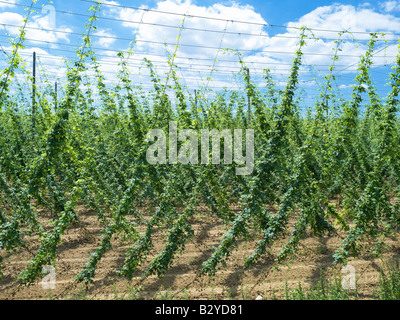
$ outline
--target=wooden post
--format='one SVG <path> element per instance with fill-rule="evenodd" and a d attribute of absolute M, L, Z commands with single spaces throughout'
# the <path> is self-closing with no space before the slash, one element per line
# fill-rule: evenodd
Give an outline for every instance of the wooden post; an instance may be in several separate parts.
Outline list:
<path fill-rule="evenodd" d="M 35 113 L 35 106 L 36 100 L 35 102 L 36 90 L 36 52 L 33 52 L 33 74 L 32 91 L 32 101 L 33 113 Z"/>
<path fill-rule="evenodd" d="M 36 104 L 36 65 L 36 52 L 33 52 L 33 68 L 32 91 L 32 109 L 33 125 L 35 125 Z"/>
<path fill-rule="evenodd" d="M 55 82 L 55 109 L 59 108 L 58 107 L 58 101 L 57 103 L 58 99 L 58 84 L 59 83 Z"/>
<path fill-rule="evenodd" d="M 194 90 L 195 106 L 195 111 L 196 119 L 197 123 L 199 121 L 198 106 L 197 94 L 197 90 L 195 88 Z"/>
<path fill-rule="evenodd" d="M 251 112 L 251 97 L 249 96 L 249 92 L 247 92 L 247 98 L 248 102 L 247 100 L 248 108 L 247 112 L 248 114 L 248 124 L 250 124 Z M 250 77 L 249 68 L 246 68 L 247 76 L 247 80 L 248 78 L 247 82 L 248 90 L 250 87 Z"/>

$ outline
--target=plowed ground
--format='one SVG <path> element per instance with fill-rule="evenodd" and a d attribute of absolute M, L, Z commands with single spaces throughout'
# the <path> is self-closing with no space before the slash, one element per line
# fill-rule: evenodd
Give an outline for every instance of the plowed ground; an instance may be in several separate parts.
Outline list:
<path fill-rule="evenodd" d="M 317 238 L 309 234 L 303 239 L 297 251 L 297 256 L 286 265 L 280 265 L 277 270 L 274 266 L 274 258 L 288 239 L 290 231 L 270 248 L 265 256 L 254 266 L 248 269 L 243 268 L 243 259 L 250 255 L 255 247 L 257 238 L 239 244 L 231 256 L 225 268 L 221 270 L 212 278 L 197 273 L 203 263 L 213 252 L 212 247 L 218 245 L 226 228 L 219 219 L 209 217 L 207 213 L 199 214 L 191 220 L 195 235 L 187 244 L 184 252 L 175 259 L 173 266 L 162 279 L 152 275 L 142 285 L 142 289 L 138 290 L 141 272 L 131 281 L 117 276 L 116 271 L 122 267 L 125 257 L 125 253 L 131 244 L 118 235 L 112 240 L 113 248 L 107 252 L 99 264 L 93 284 L 87 288 L 82 284 L 74 282 L 74 278 L 100 243 L 102 229 L 94 213 L 81 207 L 79 213 L 80 221 L 71 226 L 63 236 L 63 241 L 58 248 L 58 258 L 56 262 L 56 290 L 43 289 L 40 279 L 32 286 L 22 287 L 15 278 L 25 267 L 38 247 L 38 242 L 32 239 L 30 251 L 23 251 L 14 254 L 4 262 L 3 277 L 0 281 L 0 299 L 161 299 L 255 299 L 259 294 L 267 299 L 283 298 L 284 287 L 295 288 L 300 281 L 303 287 L 315 284 L 320 279 L 321 271 L 328 275 L 341 275 L 341 265 L 334 265 L 332 255 L 340 245 L 343 235 L 339 234 Z M 400 242 L 396 236 L 385 240 L 388 247 L 381 258 L 373 258 L 366 254 L 361 254 L 359 258 L 350 259 L 349 264 L 355 267 L 359 296 L 363 299 L 373 299 L 373 289 L 378 287 L 380 270 L 389 258 L 400 258 Z M 167 230 L 160 230 L 155 236 L 155 247 L 147 262 L 164 248 Z"/>

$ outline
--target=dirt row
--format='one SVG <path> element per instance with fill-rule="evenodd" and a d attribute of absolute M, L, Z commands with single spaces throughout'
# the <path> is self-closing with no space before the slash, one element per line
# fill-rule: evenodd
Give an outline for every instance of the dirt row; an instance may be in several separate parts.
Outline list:
<path fill-rule="evenodd" d="M 70 227 L 63 237 L 63 241 L 58 248 L 58 258 L 56 264 L 56 290 L 44 289 L 40 280 L 30 287 L 21 287 L 15 277 L 22 271 L 33 256 L 25 251 L 11 256 L 4 264 L 3 277 L 0 281 L 0 299 L 167 299 L 255 299 L 259 294 L 267 299 L 277 298 L 281 300 L 286 285 L 290 288 L 296 287 L 299 282 L 305 287 L 315 284 L 320 278 L 322 271 L 329 275 L 341 275 L 340 271 L 343 266 L 333 264 L 332 254 L 340 245 L 342 238 L 339 234 L 317 238 L 310 235 L 303 239 L 298 249 L 296 258 L 286 265 L 280 265 L 277 269 L 274 263 L 274 258 L 281 248 L 286 239 L 279 240 L 269 249 L 267 254 L 254 266 L 248 269 L 243 268 L 243 259 L 252 253 L 256 241 L 242 243 L 236 248 L 224 269 L 217 272 L 216 277 L 199 276 L 198 271 L 203 263 L 213 252 L 212 247 L 218 245 L 226 227 L 219 220 L 200 215 L 192 220 L 195 237 L 188 242 L 184 252 L 176 258 L 173 266 L 162 279 L 155 276 L 146 279 L 139 291 L 140 272 L 131 282 L 116 275 L 116 271 L 122 267 L 126 252 L 130 244 L 120 236 L 113 239 L 113 248 L 106 253 L 98 266 L 93 284 L 87 288 L 82 284 L 75 282 L 74 278 L 82 268 L 101 241 L 101 227 L 93 213 L 81 207 L 79 214 L 80 222 Z M 363 299 L 372 299 L 379 282 L 379 272 L 386 260 L 400 257 L 400 241 L 395 237 L 385 241 L 388 248 L 380 259 L 365 255 L 348 262 L 355 268 L 359 295 Z M 156 236 L 154 249 L 150 257 L 163 250 L 165 233 L 161 230 Z M 34 251 L 36 244 L 32 240 L 32 250 Z"/>

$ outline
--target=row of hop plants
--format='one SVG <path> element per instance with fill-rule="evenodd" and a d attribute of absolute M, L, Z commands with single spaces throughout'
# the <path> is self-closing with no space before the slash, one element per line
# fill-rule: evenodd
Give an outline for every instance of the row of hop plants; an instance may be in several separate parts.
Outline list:
<path fill-rule="evenodd" d="M 226 225 L 227 230 L 210 257 L 203 262 L 200 272 L 211 276 L 224 267 L 240 241 L 256 240 L 256 248 L 243 262 L 248 268 L 260 260 L 270 247 L 290 230 L 290 236 L 275 259 L 278 264 L 296 256 L 296 248 L 308 231 L 317 236 L 344 232 L 343 242 L 333 255 L 335 263 L 344 263 L 365 249 L 378 256 L 384 248 L 384 237 L 396 233 L 400 220 L 399 211 L 400 149 L 398 107 L 400 76 L 400 51 L 389 75 L 390 92 L 387 97 L 380 97 L 370 76 L 373 54 L 379 34 L 372 33 L 365 53 L 360 59 L 351 97 L 343 102 L 335 98 L 335 68 L 343 41 L 339 41 L 327 75 L 316 103 L 305 116 L 300 110 L 297 95 L 304 48 L 312 34 L 308 28 L 302 28 L 286 87 L 278 91 L 268 68 L 263 72 L 267 91 L 262 91 L 253 83 L 241 54 L 236 52 L 246 90 L 251 102 L 251 114 L 246 109 L 246 99 L 238 92 L 218 92 L 210 99 L 199 92 L 195 99 L 188 99 L 178 78 L 174 61 L 177 49 L 169 56 L 168 85 L 160 79 L 156 67 L 148 60 L 144 60 L 152 79 L 153 89 L 146 93 L 132 81 L 127 60 L 133 51 L 119 53 L 118 85 L 107 86 L 95 53 L 91 48 L 91 35 L 96 29 L 96 16 L 101 9 L 98 3 L 91 8 L 92 16 L 86 25 L 82 45 L 78 50 L 76 60 L 67 62 L 67 83 L 56 109 L 53 105 L 54 92 L 50 89 L 38 90 L 34 112 L 22 106 L 27 97 L 23 90 L 13 91 L 13 82 L 20 71 L 27 73 L 19 54 L 25 39 L 25 26 L 21 27 L 18 41 L 14 42 L 7 68 L 1 70 L 0 123 L 0 263 L 4 263 L 13 254 L 27 250 L 34 256 L 17 278 L 24 284 L 33 284 L 42 274 L 42 266 L 56 265 L 58 248 L 66 231 L 81 218 L 75 209 L 81 204 L 95 212 L 102 229 L 101 243 L 87 258 L 87 262 L 75 279 L 88 284 L 93 282 L 98 264 L 106 252 L 112 249 L 112 240 L 122 233 L 129 243 L 119 275 L 131 279 L 141 270 L 143 280 L 152 275 L 163 276 L 179 257 L 194 234 L 191 221 L 201 207 L 207 207 L 211 215 Z M 255 133 L 255 167 L 252 176 L 237 176 L 233 165 L 150 165 L 146 160 L 146 132 L 157 127 L 167 132 L 170 121 L 176 121 L 179 129 L 253 129 Z M 153 256 L 154 236 L 159 229 L 166 230 L 163 249 Z M 29 242 L 33 235 L 38 237 L 40 246 L 33 252 Z M 48 224 L 41 219 L 42 212 L 51 212 L 53 220 Z M 137 208 L 146 206 L 146 216 Z M 86 71 L 93 71 L 94 76 L 88 79 Z M 167 93 L 171 87 L 175 95 L 171 98 Z M 340 199 L 339 205 L 332 204 L 332 199 Z M 233 205 L 239 207 L 239 211 L 232 210 Z"/>

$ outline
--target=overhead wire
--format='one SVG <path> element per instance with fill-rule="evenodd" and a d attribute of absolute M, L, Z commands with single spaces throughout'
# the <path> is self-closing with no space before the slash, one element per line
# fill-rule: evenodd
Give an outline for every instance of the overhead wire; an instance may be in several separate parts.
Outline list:
<path fill-rule="evenodd" d="M 285 51 L 267 50 L 257 49 L 235 48 L 229 48 L 236 51 L 245 52 L 250 52 L 278 54 L 283 54 L 291 56 L 294 55 L 294 52 Z M 34 27 L 27 26 L 26 29 L 41 30 L 39 31 L 59 33 L 73 35 L 77 35 L 82 36 L 82 34 L 63 30 L 48 29 L 44 28 Z M 174 46 L 175 44 L 170 42 L 166 42 L 150 40 L 139 39 L 135 39 L 134 38 L 135 43 L 145 43 L 155 45 L 166 46 Z M 191 48 L 210 49 L 218 49 L 218 47 L 213 46 L 209 46 L 197 44 L 188 44 L 184 43 L 179 46 Z M 314 52 L 303 52 L 304 55 L 325 56 L 332 56 L 328 53 Z M 108 48 L 93 47 L 93 49 L 98 50 L 103 50 L 113 52 L 121 52 L 121 50 L 110 49 Z M 0 23 L 0 25 L 12 27 L 20 27 L 17 25 L 4 23 Z M 358 55 L 348 54 L 341 54 L 341 56 L 346 57 L 359 57 Z M 104 38 L 107 36 L 92 34 L 91 37 L 97 37 Z M 387 58 L 396 56 L 390 56 L 386 55 L 384 56 L 378 56 L 383 57 Z M 117 40 L 118 40 L 118 37 L 110 37 Z M 133 39 L 128 39 L 124 39 L 132 41 Z M 33 40 L 36 41 L 41 41 L 39 40 Z"/>
<path fill-rule="evenodd" d="M 300 30 L 300 27 L 290 26 L 285 26 L 272 24 L 251 22 L 229 19 L 201 16 L 197 15 L 176 13 L 158 10 L 143 8 L 128 6 L 120 6 L 108 3 L 101 3 L 101 5 L 128 8 L 135 10 L 140 10 L 144 12 L 150 12 L 180 16 L 185 16 L 189 18 L 197 18 L 218 21 L 230 21 L 233 23 L 247 24 L 273 28 L 282 28 Z M 121 23 L 130 23 L 135 24 L 139 22 L 139 21 L 124 19 L 120 17 L 116 18 L 102 16 L 98 16 L 97 20 L 104 20 L 115 21 Z M 261 32 L 257 33 L 241 32 L 227 31 L 226 34 L 261 37 L 269 37 L 269 35 Z M 67 15 L 78 16 L 90 18 L 90 15 L 82 13 L 56 9 L 54 9 L 55 12 Z M 165 28 L 172 28 L 176 29 L 180 26 L 151 22 L 142 22 L 143 25 L 148 25 Z M 187 30 L 216 33 L 224 33 L 223 30 L 204 29 L 191 27 L 186 27 Z M 313 28 L 314 31 L 323 32 L 330 32 L 337 33 L 345 31 L 343 30 L 339 31 L 337 30 Z M 296 39 L 296 36 L 274 35 L 275 38 Z M 26 5 L 15 3 L 11 3 L 4 1 L 0 1 L 0 3 L 6 3 L 10 5 L 24 7 L 29 7 Z M 353 31 L 352 33 L 369 35 L 372 32 L 358 31 Z M 339 40 L 336 38 L 332 38 L 318 37 L 318 39 L 332 41 Z M 126 38 L 110 37 L 105 35 L 101 37 L 125 40 L 130 40 Z M 387 35 L 395 36 L 399 36 L 400 33 L 388 32 Z M 354 39 L 358 41 L 368 41 L 368 39 Z M 97 3 L 97 1 L 88 1 L 80 0 L 86 2 Z M 42 9 L 37 6 L 32 9 Z M 388 41 L 380 39 L 376 41 Z"/>
<path fill-rule="evenodd" d="M 190 63 L 179 63 L 182 65 L 190 65 L 192 68 L 186 68 L 178 67 L 185 83 L 188 80 L 194 80 L 183 75 L 183 70 L 199 73 L 207 71 L 198 67 L 194 72 L 193 66 L 206 67 L 210 67 L 207 65 L 192 63 L 193 59 L 201 61 L 213 61 L 210 71 L 210 76 L 206 87 L 208 87 L 209 80 L 214 72 L 218 55 L 222 47 L 222 41 L 225 34 L 247 35 L 252 36 L 257 34 L 235 32 L 231 32 L 226 29 L 229 22 L 255 24 L 262 25 L 255 22 L 249 22 L 226 19 L 217 19 L 210 17 L 204 17 L 196 15 L 184 14 L 180 14 L 176 13 L 176 15 L 180 15 L 186 18 L 201 18 L 225 21 L 226 25 L 223 31 L 203 29 L 199 29 L 195 31 L 218 32 L 222 33 L 220 44 L 218 47 L 196 45 L 190 44 L 180 44 L 180 46 L 208 49 L 217 49 L 215 59 L 201 57 L 195 58 L 180 56 L 175 59 L 186 59 Z M 132 45 L 138 42 L 142 42 L 152 44 L 175 45 L 172 43 L 160 42 L 148 40 L 127 38 L 110 36 L 103 36 L 96 34 L 92 34 L 91 37 L 96 37 L 111 38 L 117 40 L 130 40 Z M 166 25 L 144 22 L 143 17 L 146 12 L 153 12 L 169 14 L 175 13 L 165 12 L 150 9 L 136 8 L 137 9 L 143 10 L 142 18 L 139 22 L 138 31 L 140 28 L 141 23 L 165 27 Z M 39 42 L 44 42 L 47 46 L 46 50 L 50 51 L 50 45 L 60 45 L 74 47 L 74 45 L 67 43 L 61 43 L 53 41 L 48 41 L 27 38 L 26 41 Z M 223 66 L 219 66 L 215 71 L 216 74 L 221 75 L 234 74 L 235 67 Z M 263 53 L 289 54 L 293 56 L 293 52 L 245 49 L 236 49 L 239 51 Z M 26 26 L 27 29 L 35 29 L 48 32 L 60 32 L 66 34 L 83 36 L 82 34 L 63 30 L 53 30 Z M 318 65 L 314 64 L 310 65 L 305 64 L 301 67 L 310 67 L 312 70 L 301 70 L 304 72 L 324 72 L 321 70 L 315 70 L 315 66 L 329 66 L 327 65 Z M 263 62 L 255 61 L 248 61 L 253 67 L 255 71 L 252 75 L 256 76 L 262 76 L 257 73 L 255 64 L 263 65 Z M 159 54 L 140 52 L 135 54 L 145 56 L 149 55 L 161 58 L 166 58 Z M 272 61 L 264 63 L 264 66 L 276 64 L 276 65 L 289 66 L 290 64 Z M 122 52 L 119 50 L 104 48 L 90 47 L 94 50 L 102 50 L 110 52 Z M 330 56 L 330 54 L 313 52 L 305 52 L 304 55 L 317 55 Z M 74 51 L 57 48 L 51 48 L 51 50 L 69 53 L 74 53 Z M 285 76 L 284 71 L 288 71 L 291 69 L 276 69 L 278 75 Z M 345 65 L 341 72 L 347 71 L 357 63 Z M 340 32 L 336 30 L 311 29 L 314 31 L 329 32 Z M 90 16 L 86 15 L 59 10 L 56 11 L 75 15 Z M 101 61 L 102 64 L 116 65 L 115 61 Z M 286 26 L 267 25 L 263 24 L 263 26 L 272 27 L 281 27 L 290 28 Z M 376 54 L 388 48 L 388 45 L 373 53 Z M 128 20 L 114 19 L 121 22 L 128 22 L 133 23 L 134 21 Z M 234 60 L 222 59 L 218 61 L 229 62 L 237 62 Z M 357 55 L 340 55 L 344 57 L 360 57 Z M 100 56 L 109 58 L 112 56 L 106 55 L 101 55 L 96 52 L 96 56 Z M 56 59 L 64 57 L 53 57 L 49 54 L 48 59 Z M 2 24 L 5 26 L 17 27 L 17 25 L 7 24 Z M 371 34 L 371 32 L 352 32 L 362 34 Z M 127 62 L 131 60 L 130 54 L 133 51 L 129 51 Z M 185 29 L 190 30 L 197 29 L 185 26 Z M 381 57 L 389 58 L 394 56 L 385 55 Z M 81 0 L 85 2 L 90 2 L 98 4 L 98 2 Z M 143 65 L 129 65 L 135 67 L 140 67 Z M 111 5 L 111 3 L 101 3 L 104 5 Z M 97 18 L 111 19 L 106 17 L 99 17 Z M 391 35 L 398 35 L 395 33 L 387 33 Z M 156 61 L 160 63 L 167 63 L 164 61 Z M 126 6 L 120 6 L 123 8 L 130 8 Z M 143 60 L 133 58 L 132 60 Z M 102 71 L 104 74 L 108 71 Z M 260 35 L 263 33 L 261 29 Z M 158 69 L 162 70 L 162 67 Z"/>
<path fill-rule="evenodd" d="M 152 12 L 165 14 L 179 16 L 186 16 L 194 18 L 211 20 L 214 21 L 231 21 L 235 23 L 268 27 L 285 28 L 290 29 L 301 30 L 302 27 L 292 26 L 294 25 L 288 26 L 278 25 L 258 22 L 252 21 L 246 21 L 231 19 L 213 17 L 207 16 L 203 16 L 199 15 L 165 11 L 161 10 L 137 7 L 118 4 L 114 2 L 105 2 L 89 0 L 79 0 L 82 2 L 94 3 L 98 3 L 101 5 L 120 8 L 138 10 L 145 10 L 149 12 Z M 348 30 L 322 29 L 323 28 L 312 28 L 313 31 L 324 32 L 340 33 Z M 363 34 L 368 35 L 374 32 L 354 30 L 349 32 L 356 34 Z M 396 36 L 400 36 L 400 33 L 388 32 L 387 34 Z"/>

